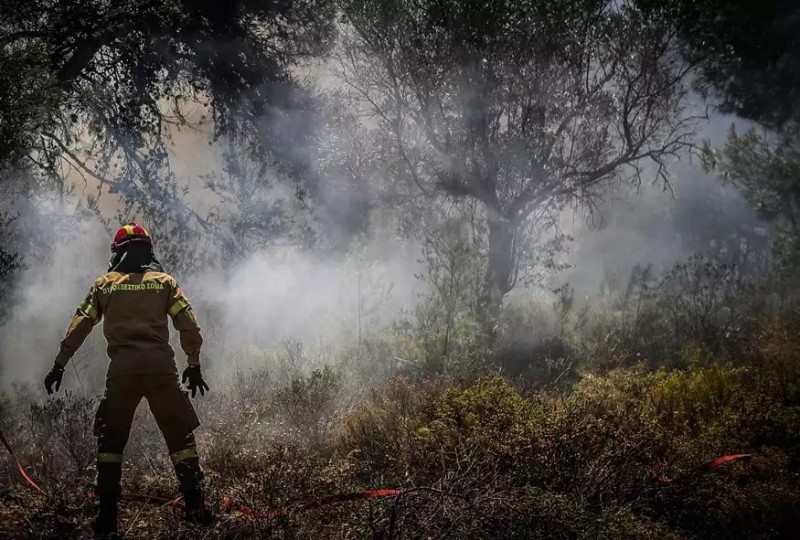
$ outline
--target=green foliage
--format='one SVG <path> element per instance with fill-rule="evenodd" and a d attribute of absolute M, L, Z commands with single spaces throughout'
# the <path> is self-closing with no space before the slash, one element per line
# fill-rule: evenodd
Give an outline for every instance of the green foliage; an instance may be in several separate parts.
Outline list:
<path fill-rule="evenodd" d="M 276 95 L 269 93 L 270 86 L 288 82 L 287 68 L 300 57 L 321 52 L 330 36 L 332 9 L 330 3 L 316 1 L 266 4 L 249 1 L 228 2 L 223 7 L 194 1 L 117 2 L 113 4 L 89 1 L 58 3 L 7 0 L 3 3 L 0 45 L 18 53 L 14 57 L 22 68 L 28 68 L 25 55 L 38 51 L 38 68 L 45 80 L 44 91 L 59 91 L 68 96 L 75 122 L 85 119 L 91 132 L 118 130 L 122 133 L 106 133 L 110 138 L 129 137 L 133 148 L 138 150 L 148 143 L 148 136 L 158 135 L 164 118 L 157 102 L 183 99 L 187 92 L 207 96 L 215 116 L 217 131 L 222 132 L 229 127 L 252 127 L 251 120 L 260 117 Z M 2 77 L 27 76 L 25 70 L 3 70 Z M 102 69 L 113 62 L 115 69 Z M 240 102 L 246 93 L 248 104 Z M 224 41 L 226 46 L 213 46 Z"/>
<path fill-rule="evenodd" d="M 421 408 L 431 406 L 425 403 L 429 397 L 438 394 L 438 387 L 430 385 L 421 388 L 413 386 L 407 379 L 398 378 L 391 381 L 381 389 L 372 391 L 369 401 L 360 405 L 343 417 L 336 431 L 336 446 L 340 452 L 361 465 L 356 470 L 357 474 L 364 475 L 368 480 L 377 475 L 391 482 L 403 483 L 415 458 L 410 449 L 416 438 L 427 436 L 431 431 L 420 424 Z"/>
<path fill-rule="evenodd" d="M 338 396 L 341 386 L 341 377 L 330 366 L 326 366 L 322 369 L 312 371 L 310 376 L 294 378 L 288 387 L 280 389 L 275 396 L 275 404 L 279 417 L 287 423 L 290 430 L 297 430 L 302 440 L 306 441 L 313 446 L 317 446 L 323 443 L 331 424 L 337 413 L 335 400 Z"/>
<path fill-rule="evenodd" d="M 708 166 L 714 168 L 724 179 L 737 187 L 762 219 L 796 230 L 800 220 L 800 156 L 795 137 L 790 136 L 781 138 L 770 136 L 766 131 L 751 129 L 741 136 L 732 126 L 727 141 L 722 148 L 715 152 L 707 151 Z"/>
<path fill-rule="evenodd" d="M 395 345 L 397 356 L 404 364 L 405 371 L 421 376 L 446 376 L 455 380 L 468 380 L 476 378 L 486 371 L 491 341 L 482 317 L 480 298 L 484 282 L 483 278 L 485 261 L 477 253 L 474 235 L 463 218 L 433 236 L 429 234 L 423 247 L 424 272 L 417 277 L 428 287 L 430 293 L 415 307 L 406 324 L 395 324 Z"/>
<path fill-rule="evenodd" d="M 800 427 L 800 316 L 764 319 L 738 347 L 735 361 L 725 361 L 701 343 L 681 349 L 683 369 L 648 369 L 645 363 L 593 373 L 584 370 L 574 384 L 557 394 L 546 388 L 521 389 L 501 376 L 486 377 L 458 386 L 449 377 L 395 379 L 371 392 L 369 398 L 346 410 L 340 397 L 348 384 L 346 372 L 327 368 L 294 374 L 290 359 L 311 353 L 289 345 L 283 372 L 261 368 L 240 373 L 228 388 L 219 387 L 198 405 L 203 424 L 198 440 L 213 500 L 228 494 L 256 508 L 277 508 L 308 496 L 381 487 L 405 487 L 408 495 L 363 506 L 333 505 L 268 522 L 228 519 L 210 537 L 267 535 L 360 536 L 382 531 L 389 537 L 454 535 L 460 538 L 599 538 L 781 538 L 795 530 L 800 509 L 798 470 Z M 36 479 L 66 487 L 49 500 L 49 509 L 0 505 L 4 533 L 34 518 L 56 523 L 79 512 L 65 513 L 84 475 L 81 455 L 91 460 L 95 446 L 88 433 L 94 402 L 72 395 L 27 407 L 32 398 L 22 395 L 2 407 L 2 425 Z M 171 496 L 175 488 L 164 449 L 150 444 L 159 437 L 151 418 L 139 414 L 126 457 L 125 491 Z M 125 507 L 122 520 L 132 523 L 137 511 L 148 534 L 179 537 L 187 534 L 166 510 Z M 723 454 L 750 452 L 756 457 L 707 471 L 699 466 Z M 30 409 L 30 420 L 19 413 Z"/>
<path fill-rule="evenodd" d="M 448 389 L 436 403 L 433 416 L 428 428 L 438 443 L 455 448 L 458 453 L 479 452 L 495 461 L 494 467 L 512 467 L 517 459 L 531 452 L 541 441 L 537 440 L 537 430 L 543 430 L 544 411 L 537 404 L 527 401 L 500 376 L 479 380 L 475 385 L 462 390 Z M 458 447 L 463 447 L 463 451 L 459 452 Z"/>
<path fill-rule="evenodd" d="M 770 224 L 773 230 L 772 239 L 772 255 L 763 293 L 777 296 L 780 308 L 792 308 L 796 303 L 796 292 L 798 285 L 796 269 L 800 260 L 800 248 L 797 243 L 800 236 L 800 155 L 796 134 L 789 128 L 785 133 L 771 134 L 763 130 L 751 129 L 741 136 L 732 127 L 727 142 L 722 148 L 714 150 L 707 146 L 705 150 L 706 167 L 715 171 L 727 182 L 737 187 L 759 216 Z"/>
<path fill-rule="evenodd" d="M 46 117 L 49 111 L 59 106 L 59 96 L 49 92 L 51 74 L 46 70 L 47 60 L 47 51 L 45 47 L 33 45 L 28 47 L 3 46 L 0 50 L 0 141 L 4 141 L 0 148 L 0 171 L 6 172 L 8 167 L 21 164 L 34 143 L 37 128 Z"/>
<path fill-rule="evenodd" d="M 629 531 L 633 536 L 741 538 L 790 530 L 799 501 L 796 477 L 784 474 L 797 448 L 797 430 L 785 422 L 782 438 L 764 438 L 767 433 L 775 434 L 775 417 L 794 418 L 793 404 L 770 389 L 772 374 L 728 365 L 714 364 L 682 371 L 650 373 L 640 367 L 613 371 L 604 376 L 586 376 L 566 398 L 556 398 L 544 392 L 521 394 L 501 378 L 488 378 L 462 389 L 410 388 L 407 382 L 396 381 L 344 419 L 338 441 L 338 450 L 369 478 L 429 485 L 467 497 L 482 508 L 473 525 L 507 531 L 503 537 L 514 538 L 518 527 L 528 526 L 527 538 L 563 534 L 578 538 Z M 695 468 L 722 454 L 755 451 L 753 464 L 733 464 L 701 475 Z M 538 516 L 535 523 L 520 524 L 512 512 L 499 515 L 486 499 L 505 500 Z M 414 526 L 441 527 L 440 523 L 420 519 Z"/>
<path fill-rule="evenodd" d="M 661 12 L 675 24 L 680 34 L 684 52 L 699 68 L 700 76 L 697 81 L 700 88 L 722 99 L 724 110 L 771 127 L 776 127 L 799 120 L 797 104 L 793 97 L 800 86 L 800 70 L 794 60 L 800 51 L 800 42 L 797 38 L 799 20 L 796 2 L 781 0 L 766 0 L 756 6 L 748 0 L 710 0 L 702 2 L 691 0 L 637 0 L 641 7 Z"/>

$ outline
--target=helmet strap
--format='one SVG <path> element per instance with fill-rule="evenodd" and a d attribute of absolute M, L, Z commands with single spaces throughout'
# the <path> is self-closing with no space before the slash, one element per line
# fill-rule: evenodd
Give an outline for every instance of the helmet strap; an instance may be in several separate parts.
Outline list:
<path fill-rule="evenodd" d="M 126 250 L 120 249 L 112 254 L 112 256 L 109 262 L 108 272 L 114 272 L 118 266 L 122 263 L 125 258 L 126 254 Z"/>

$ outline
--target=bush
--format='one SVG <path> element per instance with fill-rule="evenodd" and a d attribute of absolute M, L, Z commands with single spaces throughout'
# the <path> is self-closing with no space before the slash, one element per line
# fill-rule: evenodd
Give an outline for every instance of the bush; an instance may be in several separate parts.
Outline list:
<path fill-rule="evenodd" d="M 91 480 L 97 451 L 93 428 L 97 400 L 67 391 L 63 396 L 51 398 L 42 403 L 35 402 L 30 404 L 29 413 L 30 422 L 23 431 L 27 439 L 25 448 L 28 456 L 32 451 L 39 466 L 36 471 L 39 478 L 54 488 L 64 483 L 71 484 L 78 478 L 84 483 Z"/>
<path fill-rule="evenodd" d="M 283 421 L 288 431 L 313 446 L 318 447 L 324 443 L 333 421 L 338 415 L 337 399 L 341 388 L 341 378 L 329 365 L 320 370 L 315 370 L 307 377 L 298 377 L 292 380 L 289 386 L 278 390 L 275 399 L 275 405 L 279 419 Z"/>
<path fill-rule="evenodd" d="M 502 378 L 497 376 L 480 380 L 474 385 L 464 389 L 448 389 L 435 404 L 434 414 L 427 428 L 440 445 L 449 447 L 458 453 L 477 453 L 489 457 L 498 469 L 512 467 L 515 461 L 531 453 L 538 444 L 545 421 L 544 410 L 522 396 Z"/>
<path fill-rule="evenodd" d="M 458 493 L 458 500 L 436 501 L 439 511 L 462 516 L 464 531 L 504 530 L 504 538 L 625 536 L 679 538 L 689 535 L 716 538 L 747 538 L 796 525 L 800 490 L 796 468 L 787 452 L 764 444 L 766 431 L 776 430 L 773 418 L 795 417 L 785 402 L 770 394 L 763 375 L 722 363 L 681 371 L 650 373 L 642 366 L 584 377 L 569 396 L 561 397 L 542 391 L 522 394 L 501 377 L 485 378 L 465 388 L 415 387 L 407 381 L 396 381 L 343 419 L 336 443 L 354 471 L 370 471 L 362 479 L 434 487 L 442 493 Z M 758 457 L 750 464 L 733 464 L 705 474 L 697 467 L 721 455 L 753 451 Z M 436 531 L 445 526 L 434 516 L 416 507 L 421 514 L 405 524 L 415 531 Z M 527 512 L 537 514 L 537 520 L 520 519 Z M 464 512 L 478 512 L 467 518 Z"/>
<path fill-rule="evenodd" d="M 418 456 L 415 450 L 417 440 L 430 432 L 423 425 L 424 419 L 431 414 L 425 410 L 431 408 L 434 397 L 439 391 L 439 384 L 431 383 L 420 386 L 413 385 L 408 379 L 396 378 L 383 387 L 372 391 L 369 401 L 360 405 L 343 417 L 336 429 L 336 449 L 350 462 L 358 477 L 367 482 L 377 479 L 397 485 L 405 484 Z"/>

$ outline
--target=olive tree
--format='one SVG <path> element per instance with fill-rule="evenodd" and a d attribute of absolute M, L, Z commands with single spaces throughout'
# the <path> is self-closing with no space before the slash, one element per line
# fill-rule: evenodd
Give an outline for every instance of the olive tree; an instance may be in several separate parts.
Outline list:
<path fill-rule="evenodd" d="M 339 0 L 346 27 L 336 68 L 350 96 L 371 119 L 365 124 L 379 133 L 397 164 L 391 169 L 394 182 L 407 182 L 431 199 L 452 198 L 479 203 L 486 229 L 484 305 L 491 320 L 495 317 L 505 295 L 514 285 L 519 257 L 525 241 L 521 233 L 533 223 L 553 224 L 552 215 L 571 203 L 592 206 L 612 181 L 640 182 L 646 175 L 667 182 L 667 159 L 689 148 L 699 113 L 686 105 L 687 78 L 692 66 L 681 56 L 671 24 L 656 10 L 640 10 L 630 3 L 601 0 L 530 1 L 436 0 Z"/>

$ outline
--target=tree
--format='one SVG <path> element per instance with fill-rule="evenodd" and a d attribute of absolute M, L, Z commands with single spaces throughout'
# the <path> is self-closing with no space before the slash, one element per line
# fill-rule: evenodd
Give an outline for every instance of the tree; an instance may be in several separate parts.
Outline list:
<path fill-rule="evenodd" d="M 771 252 L 770 269 L 773 279 L 769 285 L 777 290 L 783 305 L 791 305 L 790 298 L 800 284 L 797 275 L 797 269 L 800 264 L 800 139 L 791 129 L 781 134 L 753 128 L 741 135 L 732 127 L 726 143 L 720 149 L 712 149 L 708 144 L 704 150 L 705 168 L 715 171 L 728 183 L 737 187 L 758 216 L 771 226 Z"/>
<path fill-rule="evenodd" d="M 773 269 L 784 276 L 779 281 L 785 282 L 787 277 L 793 277 L 800 262 L 800 137 L 800 110 L 796 97 L 800 88 L 800 67 L 796 60 L 800 54 L 800 6 L 791 0 L 767 0 L 757 3 L 744 0 L 712 0 L 704 2 L 685 0 L 669 0 L 665 3 L 652 0 L 639 0 L 642 5 L 659 5 L 677 25 L 685 55 L 697 62 L 699 69 L 698 88 L 708 94 L 715 94 L 720 98 L 722 110 L 755 122 L 759 126 L 741 134 L 732 128 L 726 143 L 720 149 L 705 148 L 704 155 L 707 168 L 714 169 L 729 183 L 739 188 L 758 215 L 773 226 Z"/>
<path fill-rule="evenodd" d="M 570 203 L 592 205 L 600 191 L 614 179 L 639 182 L 647 171 L 666 182 L 666 159 L 689 147 L 696 117 L 685 109 L 686 77 L 692 67 L 679 52 L 674 31 L 659 12 L 638 10 L 632 3 L 588 0 L 514 2 L 510 1 L 403 0 L 389 3 L 375 0 L 340 0 L 349 30 L 340 58 L 340 75 L 353 96 L 375 120 L 376 128 L 396 159 L 396 178 L 409 181 L 430 198 L 448 197 L 480 203 L 487 229 L 484 303 L 490 319 L 495 319 L 504 295 L 513 287 L 518 256 L 524 241 L 519 231 L 533 220 L 541 222 Z"/>
<path fill-rule="evenodd" d="M 185 241 L 206 223 L 182 202 L 182 191 L 169 169 L 168 143 L 171 132 L 191 125 L 186 108 L 203 106 L 213 121 L 214 137 L 229 137 L 253 155 L 280 155 L 285 170 L 298 170 L 297 151 L 290 151 L 307 132 L 275 128 L 276 121 L 290 110 L 308 107 L 308 97 L 296 92 L 291 67 L 325 50 L 333 33 L 333 6 L 325 0 L 275 1 L 239 0 L 224 2 L 201 0 L 1 0 L 0 5 L 0 132 L 3 138 L 0 154 L 0 171 L 12 166 L 35 171 L 52 182 L 83 177 L 87 185 L 98 185 L 98 193 L 114 192 L 127 204 L 122 213 L 143 215 L 169 229 L 169 237 Z"/>
<path fill-rule="evenodd" d="M 800 67 L 796 60 L 800 54 L 800 6 L 795 0 L 764 0 L 756 3 L 749 0 L 638 0 L 637 4 L 644 10 L 658 10 L 674 24 L 679 34 L 684 55 L 698 64 L 697 88 L 720 98 L 722 110 L 757 122 L 771 129 L 781 129 L 789 123 L 796 123 L 800 117 L 800 107 L 796 98 L 800 82 Z"/>
<path fill-rule="evenodd" d="M 291 195 L 281 193 L 270 180 L 274 175 L 270 169 L 271 162 L 264 160 L 253 161 L 241 155 L 233 144 L 229 144 L 223 154 L 224 165 L 222 171 L 215 171 L 205 176 L 206 186 L 220 200 L 208 214 L 207 224 L 214 229 L 214 240 L 217 244 L 216 249 L 223 265 L 240 261 L 250 254 L 264 249 L 276 238 L 292 238 L 299 245 L 313 242 L 313 231 L 295 219 L 296 210 L 291 203 Z"/>
<path fill-rule="evenodd" d="M 41 47 L 14 48 L 5 46 L 0 51 L 0 171 L 10 164 L 21 163 L 35 143 L 36 133 L 36 126 L 42 122 L 48 111 L 57 107 L 52 95 L 47 90 L 45 59 Z"/>
<path fill-rule="evenodd" d="M 704 153 L 706 167 L 717 171 L 724 180 L 740 189 L 759 217 L 769 223 L 773 230 L 775 260 L 787 275 L 793 274 L 800 257 L 800 110 L 796 97 L 800 88 L 800 69 L 796 60 L 800 54 L 800 6 L 790 0 L 767 0 L 756 4 L 746 0 L 712 0 L 704 2 L 685 0 L 668 0 L 664 2 L 640 0 L 639 5 L 663 10 L 678 28 L 684 54 L 698 64 L 697 88 L 720 99 L 720 109 L 754 122 L 759 126 L 741 133 L 732 128 L 725 144 L 716 150 L 706 145 Z"/>
<path fill-rule="evenodd" d="M 21 267 L 21 256 L 0 243 L 0 322 L 1 324 L 7 313 L 7 308 L 10 304 L 11 281 L 17 272 Z M 0 230 L 7 230 L 13 221 L 12 217 L 6 215 L 0 214 Z"/>
<path fill-rule="evenodd" d="M 800 231 L 800 151 L 787 140 L 781 142 L 771 141 L 768 133 L 752 129 L 741 135 L 732 127 L 726 144 L 715 153 L 707 153 L 708 165 L 717 169 L 724 179 L 739 188 L 747 201 L 753 206 L 759 217 L 780 227 Z"/>

